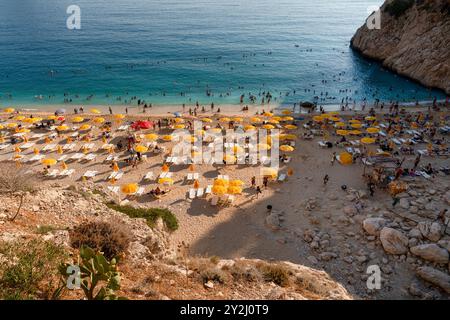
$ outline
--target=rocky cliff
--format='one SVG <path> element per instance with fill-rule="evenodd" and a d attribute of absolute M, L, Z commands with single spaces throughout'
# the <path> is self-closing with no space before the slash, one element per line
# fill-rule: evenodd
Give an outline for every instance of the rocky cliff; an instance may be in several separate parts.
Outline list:
<path fill-rule="evenodd" d="M 356 33 L 351 41 L 351 46 L 367 58 L 378 60 L 387 68 L 397 73 L 417 81 L 428 87 L 440 88 L 450 95 L 450 0 L 387 0 L 381 8 L 381 28 L 370 30 L 365 23 Z"/>

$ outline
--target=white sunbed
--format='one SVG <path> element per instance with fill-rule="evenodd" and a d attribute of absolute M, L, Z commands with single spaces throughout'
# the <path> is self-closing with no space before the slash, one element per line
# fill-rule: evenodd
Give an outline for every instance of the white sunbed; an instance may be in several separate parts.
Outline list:
<path fill-rule="evenodd" d="M 33 162 L 43 160 L 41 159 L 45 158 L 45 155 L 44 155 L 39 154 L 35 155 L 29 159 L 28 160 L 27 162 Z"/>
<path fill-rule="evenodd" d="M 212 193 L 212 188 L 213 186 L 212 185 L 208 185 L 205 191 L 205 194 L 208 195 Z"/>
<path fill-rule="evenodd" d="M 431 176 L 427 174 L 427 173 L 423 171 L 419 171 L 420 175 L 421 175 L 426 179 L 431 179 Z"/>
<path fill-rule="evenodd" d="M 119 187 L 117 186 L 108 186 L 108 189 L 112 192 L 117 194 L 119 191 Z"/>
<path fill-rule="evenodd" d="M 203 196 L 204 194 L 204 189 L 203 188 L 199 188 L 198 190 L 197 188 L 197 196 L 198 198 Z"/>
<path fill-rule="evenodd" d="M 83 176 L 83 177 L 88 178 L 94 178 L 98 172 L 99 171 L 86 171 Z"/>
<path fill-rule="evenodd" d="M 216 206 L 218 204 L 219 198 L 218 196 L 214 196 L 211 200 L 211 204 L 212 206 Z"/>
<path fill-rule="evenodd" d="M 59 171 L 58 169 L 53 169 L 53 170 L 49 172 L 46 176 L 49 177 L 56 177 L 58 175 Z"/>
<path fill-rule="evenodd" d="M 60 162 L 65 160 L 66 158 L 67 160 L 68 155 L 63 155 L 57 160 Z"/>
<path fill-rule="evenodd" d="M 266 156 L 262 156 L 261 158 L 260 156 L 260 160 L 261 164 L 266 164 L 270 163 L 270 158 Z"/>
<path fill-rule="evenodd" d="M 3 150 L 11 146 L 11 144 L 1 144 L 0 146 L 0 150 Z"/>
<path fill-rule="evenodd" d="M 39 134 L 35 134 L 30 137 L 30 139 L 39 139 L 43 138 L 46 134 L 42 133 L 37 133 Z"/>
<path fill-rule="evenodd" d="M 153 172 L 149 172 L 145 175 L 144 180 L 147 181 L 154 180 L 154 174 Z"/>
<path fill-rule="evenodd" d="M 44 146 L 42 150 L 45 151 L 53 151 L 56 147 L 58 145 L 54 144 L 48 144 Z"/>
<path fill-rule="evenodd" d="M 76 153 L 69 158 L 72 160 L 77 160 L 75 161 L 83 159 L 86 156 L 82 153 Z"/>
<path fill-rule="evenodd" d="M 90 161 L 94 160 L 97 156 L 94 154 L 89 154 L 85 156 L 84 160 L 86 161 Z"/>
<path fill-rule="evenodd" d="M 138 196 L 142 196 L 144 194 L 145 190 L 145 188 L 143 187 L 139 187 L 138 191 L 133 195 Z"/>
<path fill-rule="evenodd" d="M 426 150 L 417 150 L 417 153 L 423 155 L 423 156 L 427 156 L 428 155 L 428 151 Z"/>
<path fill-rule="evenodd" d="M 400 145 L 402 144 L 401 141 L 397 140 L 399 139 L 393 138 L 392 140 L 395 144 Z"/>
<path fill-rule="evenodd" d="M 287 176 L 285 175 L 287 174 L 280 174 L 279 178 L 278 176 L 278 181 L 280 182 L 284 182 L 285 181 Z"/>
<path fill-rule="evenodd" d="M 59 176 L 70 177 L 75 171 L 75 169 L 68 169 L 61 171 L 59 174 Z"/>
<path fill-rule="evenodd" d="M 30 148 L 36 144 L 32 142 L 28 142 L 20 146 L 20 149 L 26 149 Z"/>
<path fill-rule="evenodd" d="M 196 189 L 192 188 L 189 190 L 189 199 L 195 199 L 196 195 Z"/>
<path fill-rule="evenodd" d="M 68 150 L 73 150 L 75 148 L 76 144 L 77 143 L 71 143 L 69 144 L 65 144 L 62 148 L 67 151 Z"/>

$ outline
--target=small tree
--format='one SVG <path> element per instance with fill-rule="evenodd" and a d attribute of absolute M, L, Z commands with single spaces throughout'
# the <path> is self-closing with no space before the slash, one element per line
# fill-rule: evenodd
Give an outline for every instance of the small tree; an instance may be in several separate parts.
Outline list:
<path fill-rule="evenodd" d="M 2 164 L 0 167 L 0 194 L 6 194 L 16 196 L 20 199 L 15 214 L 9 220 L 14 221 L 19 214 L 27 194 L 28 193 L 35 191 L 36 179 L 35 175 L 27 172 L 23 169 L 11 164 Z"/>

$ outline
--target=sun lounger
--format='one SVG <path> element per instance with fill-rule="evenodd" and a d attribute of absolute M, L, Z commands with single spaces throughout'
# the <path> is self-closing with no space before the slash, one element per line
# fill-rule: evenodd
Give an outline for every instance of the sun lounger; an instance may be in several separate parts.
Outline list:
<path fill-rule="evenodd" d="M 114 193 L 118 194 L 119 190 L 119 187 L 117 186 L 108 186 L 108 189 L 113 193 Z"/>
<path fill-rule="evenodd" d="M 45 151 L 53 151 L 56 147 L 58 145 L 54 144 L 48 144 L 44 146 L 42 150 Z"/>
<path fill-rule="evenodd" d="M 401 141 L 397 140 L 399 139 L 393 138 L 392 141 L 397 145 L 401 145 L 402 144 Z"/>
<path fill-rule="evenodd" d="M 260 163 L 262 164 L 266 164 L 270 163 L 270 158 L 266 156 L 262 156 L 261 158 L 260 156 Z"/>
<path fill-rule="evenodd" d="M 420 176 L 421 175 L 426 179 L 431 179 L 431 176 L 427 174 L 427 173 L 423 171 L 419 171 Z"/>
<path fill-rule="evenodd" d="M 94 154 L 89 154 L 85 156 L 84 160 L 86 161 L 90 161 L 94 160 L 97 156 Z"/>
<path fill-rule="evenodd" d="M 86 171 L 84 175 L 83 176 L 83 177 L 88 178 L 94 178 L 98 172 L 96 171 Z"/>
<path fill-rule="evenodd" d="M 421 155 L 426 156 L 428 156 L 428 151 L 426 150 L 417 150 L 416 152 Z"/>
<path fill-rule="evenodd" d="M 59 176 L 70 177 L 75 171 L 75 169 L 68 169 L 61 171 L 59 174 Z"/>
<path fill-rule="evenodd" d="M 86 156 L 82 153 L 76 153 L 69 158 L 71 160 L 73 160 L 77 161 L 82 159 Z"/>
<path fill-rule="evenodd" d="M 280 182 L 284 182 L 285 181 L 287 176 L 285 175 L 287 174 L 280 174 L 279 178 L 278 176 L 278 181 Z"/>
<path fill-rule="evenodd" d="M 37 154 L 39 155 L 35 155 L 29 159 L 28 160 L 27 162 L 33 162 L 43 160 L 41 159 L 45 158 L 45 155 L 43 155 Z"/>
<path fill-rule="evenodd" d="M 75 148 L 76 144 L 77 143 L 71 143 L 69 144 L 65 144 L 62 148 L 63 150 L 68 151 L 73 150 Z"/>
<path fill-rule="evenodd" d="M 195 199 L 196 195 L 196 189 L 191 188 L 189 191 L 189 199 Z"/>
<path fill-rule="evenodd" d="M 0 146 L 0 150 L 3 150 L 11 146 L 11 144 L 1 144 Z"/>
<path fill-rule="evenodd" d="M 214 196 L 211 200 L 211 204 L 212 206 L 216 206 L 218 204 L 219 198 L 218 196 Z"/>
<path fill-rule="evenodd" d="M 145 188 L 143 187 L 139 187 L 138 191 L 136 192 L 135 196 L 142 196 L 144 193 L 145 192 Z"/>
<path fill-rule="evenodd" d="M 30 148 L 36 144 L 32 142 L 27 142 L 29 143 L 26 143 L 20 146 L 20 149 L 26 149 Z"/>
<path fill-rule="evenodd" d="M 144 180 L 147 181 L 154 180 L 154 174 L 153 172 L 149 172 L 145 175 Z"/>
<path fill-rule="evenodd" d="M 323 141 L 319 141 L 318 143 L 321 148 L 328 148 L 328 145 Z"/>
<path fill-rule="evenodd" d="M 40 139 L 42 138 L 47 134 L 41 133 L 37 134 L 35 134 L 30 137 L 30 139 L 34 140 L 36 139 Z"/>
<path fill-rule="evenodd" d="M 66 158 L 67 160 L 68 155 L 63 155 L 57 159 L 59 163 L 60 162 L 61 162 L 65 160 Z"/>
<path fill-rule="evenodd" d="M 198 190 L 197 188 L 197 196 L 198 198 L 203 196 L 204 194 L 204 189 L 203 188 L 199 188 Z"/>
<path fill-rule="evenodd" d="M 208 195 L 212 193 L 212 188 L 213 186 L 212 185 L 208 185 L 205 191 L 205 194 Z"/>
<path fill-rule="evenodd" d="M 49 177 L 56 177 L 58 175 L 59 171 L 58 169 L 53 169 L 53 170 L 49 172 L 46 176 Z"/>

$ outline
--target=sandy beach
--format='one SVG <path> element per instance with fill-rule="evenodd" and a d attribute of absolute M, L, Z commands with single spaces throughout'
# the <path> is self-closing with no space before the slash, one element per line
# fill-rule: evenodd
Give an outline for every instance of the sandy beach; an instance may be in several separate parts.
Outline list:
<path fill-rule="evenodd" d="M 301 138 L 313 128 L 305 127 L 313 118 L 321 114 L 293 114 L 292 117 L 303 119 L 288 122 L 296 125 L 298 129 L 286 131 L 297 136 L 294 152 L 290 153 L 291 161 L 280 166 L 279 174 L 294 173 L 283 182 L 270 181 L 267 188 L 262 187 L 262 194 L 257 196 L 255 188 L 251 187 L 251 178 L 256 176 L 256 186 L 262 186 L 264 178 L 260 176 L 261 164 L 255 165 L 195 165 L 195 172 L 199 173 L 198 183 L 201 188 L 211 185 L 219 175 L 226 175 L 231 180 L 239 179 L 245 183 L 241 194 L 236 196 L 231 206 L 211 206 L 212 195 L 189 199 L 188 195 L 194 181 L 185 181 L 190 168 L 188 164 L 170 165 L 174 185 L 161 187 L 170 192 L 158 200 L 146 193 L 160 186 L 157 178 L 162 172 L 162 167 L 175 143 L 158 141 L 158 145 L 166 148 L 164 153 L 146 152 L 147 159 L 133 167 L 125 163 L 127 152 L 115 152 L 119 158 L 117 163 L 124 177 L 117 181 L 111 181 L 112 165 L 104 160 L 111 154 L 100 148 L 104 144 L 98 127 L 91 127 L 92 137 L 89 142 L 95 145 L 91 152 L 97 156 L 93 161 L 77 161 L 67 162 L 67 167 L 76 171 L 69 177 L 41 178 L 43 185 L 65 187 L 76 184 L 90 184 L 103 190 L 135 182 L 145 188 L 146 194 L 126 201 L 135 206 L 168 208 L 177 216 L 180 228 L 171 235 L 171 244 L 174 248 L 182 242 L 189 244 L 190 255 L 219 256 L 223 258 L 245 257 L 272 260 L 285 260 L 325 269 L 352 292 L 358 294 L 367 294 L 363 283 L 356 275 L 365 271 L 361 264 L 345 262 L 348 256 L 363 257 L 361 261 L 386 261 L 385 265 L 391 264 L 392 258 L 384 253 L 382 248 L 365 235 L 360 226 L 363 219 L 372 215 L 382 215 L 396 221 L 404 215 L 406 224 L 430 219 L 391 208 L 392 196 L 385 190 L 376 190 L 373 197 L 368 196 L 367 182 L 362 175 L 368 170 L 359 158 L 352 165 L 331 164 L 332 152 L 342 153 L 346 148 L 335 146 L 342 138 L 336 135 L 334 126 L 327 127 L 328 135 L 317 135 L 308 140 Z M 130 135 L 138 135 L 154 132 L 160 136 L 171 133 L 174 129 L 164 128 L 158 130 L 118 131 L 119 127 L 142 118 L 155 119 L 166 117 L 168 113 L 182 112 L 179 108 L 169 109 L 156 107 L 147 114 L 141 114 L 130 108 L 130 114 L 120 123 L 103 108 L 100 114 L 87 113 L 77 115 L 84 117 L 87 124 L 95 117 L 102 117 L 113 124 L 108 142 L 114 144 Z M 58 153 L 56 148 L 43 152 L 44 146 L 50 143 L 42 138 L 33 141 L 34 145 L 19 153 L 25 159 L 32 157 L 38 148 L 46 158 L 57 159 L 63 155 L 70 156 L 81 149 L 87 141 L 73 139 L 77 146 L 71 151 Z M 449 175 L 435 174 L 430 180 L 415 176 L 409 183 L 439 190 L 445 193 L 449 188 Z M 211 117 L 214 126 L 224 114 L 242 117 L 245 124 L 256 113 L 270 108 L 252 108 L 246 113 L 223 107 L 221 114 L 199 113 L 198 118 Z M 403 284 L 411 279 L 410 272 L 391 279 L 392 292 L 379 294 L 377 298 L 402 297 Z M 448 156 L 423 157 L 422 165 L 430 163 L 435 169 L 448 164 Z M 340 112 L 337 117 L 346 122 L 354 118 L 363 119 L 368 114 L 360 112 Z M 21 160 L 20 165 L 42 175 L 43 165 L 39 161 L 29 164 Z M 0 161 L 9 161 L 17 152 L 11 147 L 0 151 Z M 402 167 L 412 167 L 416 157 L 414 153 L 410 155 L 400 155 L 396 158 L 404 158 Z M 51 142 L 64 147 L 67 142 L 68 133 L 64 133 Z M 436 119 L 441 119 L 448 124 L 448 111 L 430 113 Z M 17 114 L 1 114 L 3 125 L 14 121 Z M 59 106 L 52 109 L 32 113 L 34 117 L 51 115 Z M 318 142 L 327 138 L 334 146 L 330 149 L 321 147 Z M 305 240 L 311 235 L 319 243 L 317 249 Z M 93 179 L 82 178 L 86 171 L 98 171 Z M 388 119 L 377 110 L 377 123 L 382 124 Z M 409 268 L 407 262 L 401 261 L 395 272 Z M 155 175 L 153 180 L 145 182 L 144 177 L 150 170 Z M 64 122 L 72 127 L 71 122 L 75 115 L 67 114 Z M 47 130 L 34 128 L 30 134 L 39 133 L 50 134 Z M 426 149 L 426 143 L 414 146 L 415 150 Z M 120 192 L 116 195 L 119 202 L 127 197 Z M 446 203 L 438 203 L 435 212 L 439 212 Z M 330 178 L 326 186 L 323 181 L 325 174 Z M 194 119 L 183 112 L 184 119 Z M 51 168 L 61 169 L 61 162 Z M 27 118 L 31 113 L 20 113 Z M 322 126 L 312 123 L 317 130 Z M 420 110 L 426 113 L 428 108 L 424 107 Z M 358 206 L 354 203 L 358 193 Z M 448 137 L 442 136 L 446 145 Z M 418 115 L 413 110 L 410 115 Z"/>

